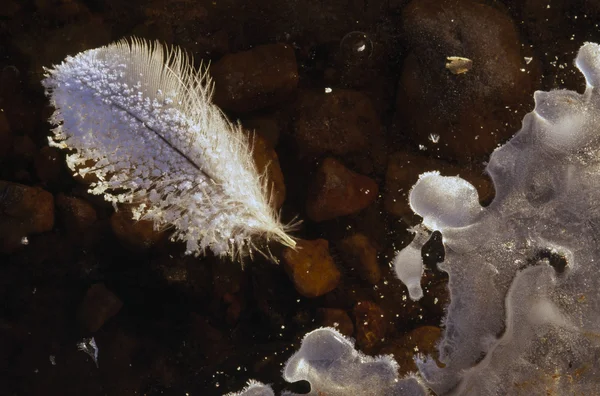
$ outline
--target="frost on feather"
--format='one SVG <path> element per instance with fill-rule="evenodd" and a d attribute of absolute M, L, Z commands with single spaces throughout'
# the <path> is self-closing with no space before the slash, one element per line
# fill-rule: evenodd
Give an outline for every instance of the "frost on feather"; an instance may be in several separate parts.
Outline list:
<path fill-rule="evenodd" d="M 204 71 L 195 71 L 191 58 L 178 48 L 168 48 L 139 39 L 132 39 L 67 57 L 62 64 L 48 70 L 42 83 L 56 110 L 50 120 L 56 126 L 49 140 L 51 145 L 74 151 L 66 157 L 69 168 L 79 175 L 93 174 L 97 180 L 90 187 L 90 193 L 101 195 L 114 204 L 127 202 L 133 204 L 135 219 L 152 220 L 157 229 L 174 228 L 173 239 L 185 241 L 188 254 L 202 254 L 208 248 L 217 255 L 241 256 L 252 252 L 260 241 L 276 240 L 287 246 L 295 246 L 294 240 L 287 235 L 286 228 L 270 205 L 269 189 L 264 176 L 259 173 L 253 160 L 251 143 L 240 127 L 229 122 L 215 105 L 211 103 L 212 83 Z"/>

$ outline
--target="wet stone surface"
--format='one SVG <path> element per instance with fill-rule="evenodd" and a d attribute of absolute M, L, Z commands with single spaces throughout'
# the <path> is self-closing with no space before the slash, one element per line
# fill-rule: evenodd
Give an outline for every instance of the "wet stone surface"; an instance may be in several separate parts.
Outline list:
<path fill-rule="evenodd" d="M 302 240 L 298 242 L 298 246 L 297 251 L 287 247 L 283 254 L 283 265 L 298 292 L 303 296 L 311 298 L 317 297 L 327 293 L 334 289 L 338 285 L 340 278 L 340 273 L 337 267 L 329 253 L 329 245 L 327 241 L 322 239 L 312 241 Z"/>
<path fill-rule="evenodd" d="M 336 160 L 330 158 L 326 158 L 316 172 L 309 194 L 306 206 L 307 216 L 312 220 L 318 222 L 356 213 L 370 205 L 376 198 L 378 194 L 378 185 L 369 177 L 355 173 Z"/>

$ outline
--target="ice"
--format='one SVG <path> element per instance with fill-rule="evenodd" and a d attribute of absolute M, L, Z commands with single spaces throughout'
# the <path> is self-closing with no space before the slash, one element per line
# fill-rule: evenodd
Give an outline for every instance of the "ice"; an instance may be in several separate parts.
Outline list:
<path fill-rule="evenodd" d="M 395 377 L 395 364 L 390 357 L 370 358 L 356 351 L 351 341 L 331 329 L 317 329 L 306 336 L 299 351 L 288 361 L 283 375 L 287 381 L 307 380 L 311 385 L 311 395 L 388 395 L 409 396 L 427 394 L 424 385 L 437 395 L 599 395 L 600 389 L 600 204 L 600 96 L 595 87 L 600 84 L 600 46 L 588 42 L 580 50 L 575 63 L 588 82 L 583 95 L 568 90 L 535 93 L 536 109 L 524 118 L 521 130 L 507 143 L 492 154 L 486 170 L 495 184 L 496 196 L 487 208 L 479 205 L 475 188 L 461 178 L 429 172 L 421 176 L 409 195 L 411 208 L 424 219 L 422 225 L 414 228 L 415 239 L 393 259 L 397 274 L 409 289 L 412 299 L 422 296 L 419 278 L 422 273 L 421 249 L 432 231 L 440 231 L 445 249 L 445 261 L 437 266 L 449 276 L 450 302 L 443 322 L 444 332 L 438 346 L 441 365 L 430 357 L 416 357 L 419 375 L 400 379 Z"/>

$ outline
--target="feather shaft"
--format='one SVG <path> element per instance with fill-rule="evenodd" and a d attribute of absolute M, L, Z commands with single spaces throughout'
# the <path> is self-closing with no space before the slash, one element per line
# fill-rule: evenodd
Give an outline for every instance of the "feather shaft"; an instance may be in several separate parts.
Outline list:
<path fill-rule="evenodd" d="M 242 256 L 255 250 L 259 240 L 275 240 L 288 246 L 295 246 L 295 241 L 287 234 L 288 228 L 280 222 L 279 215 L 269 204 L 270 194 L 268 182 L 258 171 L 252 157 L 252 142 L 239 126 L 231 123 L 211 101 L 213 85 L 205 69 L 194 70 L 192 58 L 180 49 L 135 38 L 83 52 L 46 71 L 43 83 L 55 111 L 50 120 L 56 126 L 49 140 L 51 145 L 76 151 L 67 156 L 67 164 L 75 173 L 95 175 L 97 180 L 90 187 L 90 193 L 104 195 L 105 199 L 114 203 L 131 202 L 135 218 L 152 220 L 157 228 L 174 228 L 173 239 L 185 241 L 188 254 L 204 254 L 207 248 L 219 255 Z"/>

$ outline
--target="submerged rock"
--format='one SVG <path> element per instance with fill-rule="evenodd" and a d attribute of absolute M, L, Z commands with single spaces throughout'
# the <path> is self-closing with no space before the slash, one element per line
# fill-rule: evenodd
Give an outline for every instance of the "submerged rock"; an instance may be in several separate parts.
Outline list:
<path fill-rule="evenodd" d="M 341 275 L 329 252 L 329 245 L 327 241 L 323 239 L 319 239 L 313 241 L 299 240 L 296 249 L 286 248 L 283 254 L 283 264 L 286 271 L 298 292 L 305 297 L 314 298 L 325 294 L 336 288 L 340 280 Z"/>
<path fill-rule="evenodd" d="M 370 205 L 378 197 L 378 185 L 369 177 L 355 173 L 333 158 L 326 158 L 318 169 L 310 190 L 306 206 L 307 215 L 312 220 L 318 222 L 332 219 L 337 217 L 356 213 Z"/>

